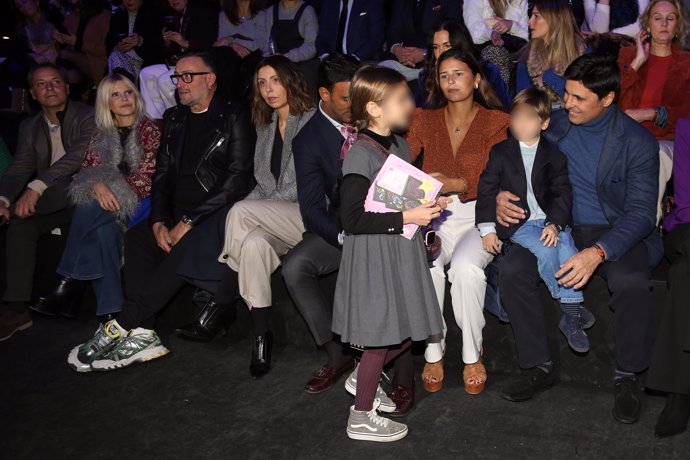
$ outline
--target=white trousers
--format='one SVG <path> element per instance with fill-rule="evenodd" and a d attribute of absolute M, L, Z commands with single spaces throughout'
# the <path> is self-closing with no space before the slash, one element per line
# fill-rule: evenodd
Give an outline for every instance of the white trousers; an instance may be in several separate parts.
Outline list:
<path fill-rule="evenodd" d="M 462 331 L 463 349 L 462 353 L 464 363 L 476 363 L 479 359 L 483 340 L 482 333 L 485 322 L 483 310 L 486 290 L 486 278 L 484 270 L 494 257 L 484 250 L 479 232 L 475 226 L 475 202 L 461 203 L 457 196 L 452 196 L 453 201 L 444 214 L 448 216 L 445 221 L 437 223 L 437 234 L 442 240 L 442 252 L 431 269 L 431 273 L 439 305 L 443 314 L 446 284 L 446 275 L 451 284 L 451 296 L 456 322 Z M 428 341 L 425 356 L 426 362 L 436 362 L 443 358 L 445 351 L 445 339 L 447 327 L 444 319 L 443 328 L 443 336 Z M 446 273 L 444 268 L 449 262 L 451 266 Z"/>
<path fill-rule="evenodd" d="M 267 200 L 244 200 L 234 205 L 227 215 L 224 249 L 218 261 L 225 263 L 233 270 L 238 272 L 240 293 L 249 308 L 264 308 L 272 305 L 271 275 L 281 264 L 280 258 L 301 241 L 304 229 L 298 203 Z"/>
<path fill-rule="evenodd" d="M 407 81 L 412 81 L 417 80 L 422 69 L 418 69 L 406 66 L 395 60 L 386 60 L 377 64 L 383 67 L 387 67 L 397 71 L 405 77 Z"/>
<path fill-rule="evenodd" d="M 662 201 L 665 191 L 667 183 L 671 178 L 673 167 L 674 141 L 666 140 L 659 140 L 660 152 L 659 194 L 657 217 L 657 224 L 662 219 Z"/>
<path fill-rule="evenodd" d="M 169 77 L 174 74 L 174 68 L 168 69 L 167 65 L 163 64 L 157 64 L 142 68 L 139 75 L 140 83 L 140 90 L 145 106 L 147 115 L 154 120 L 160 120 L 167 109 L 176 105 L 175 93 L 176 88 Z"/>

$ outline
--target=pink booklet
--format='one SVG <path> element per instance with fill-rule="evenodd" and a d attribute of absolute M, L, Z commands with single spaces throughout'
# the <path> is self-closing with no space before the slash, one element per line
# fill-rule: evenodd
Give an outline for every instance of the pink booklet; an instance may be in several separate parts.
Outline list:
<path fill-rule="evenodd" d="M 440 192 L 442 183 L 395 155 L 389 155 L 369 190 L 364 207 L 367 212 L 383 213 L 404 211 L 436 199 Z M 414 238 L 419 226 L 414 224 L 408 224 L 403 227 L 402 236 L 408 239 Z"/>

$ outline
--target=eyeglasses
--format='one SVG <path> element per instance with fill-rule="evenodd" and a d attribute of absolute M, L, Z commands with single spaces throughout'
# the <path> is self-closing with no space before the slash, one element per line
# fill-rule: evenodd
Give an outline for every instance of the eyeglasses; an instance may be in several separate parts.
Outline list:
<path fill-rule="evenodd" d="M 181 80 L 187 84 L 192 83 L 194 76 L 201 75 L 206 75 L 212 72 L 188 72 L 186 73 L 169 75 L 171 80 L 174 85 L 177 85 L 179 80 Z"/>

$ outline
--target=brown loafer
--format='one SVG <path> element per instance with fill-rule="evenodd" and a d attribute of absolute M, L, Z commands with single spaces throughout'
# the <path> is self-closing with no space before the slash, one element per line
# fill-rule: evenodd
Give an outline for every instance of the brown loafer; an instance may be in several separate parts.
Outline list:
<path fill-rule="evenodd" d="M 344 365 L 337 369 L 336 369 L 325 364 L 313 374 L 305 386 L 305 392 L 312 394 L 317 394 L 325 391 L 331 388 L 343 374 L 352 370 L 355 366 L 355 361 L 354 358 L 347 361 Z"/>
<path fill-rule="evenodd" d="M 410 388 L 397 384 L 393 384 L 392 389 L 388 395 L 396 405 L 396 410 L 388 415 L 392 417 L 403 417 L 409 414 L 415 408 L 415 390 L 414 386 Z"/>

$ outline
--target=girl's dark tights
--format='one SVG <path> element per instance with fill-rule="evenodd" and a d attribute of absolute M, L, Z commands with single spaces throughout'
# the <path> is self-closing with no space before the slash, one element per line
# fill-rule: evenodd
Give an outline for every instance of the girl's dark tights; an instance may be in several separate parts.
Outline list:
<path fill-rule="evenodd" d="M 409 339 L 400 345 L 395 347 L 373 348 L 365 349 L 362 355 L 357 372 L 357 388 L 355 400 L 355 410 L 362 411 L 371 411 L 383 368 L 387 364 L 409 348 L 412 343 Z"/>

